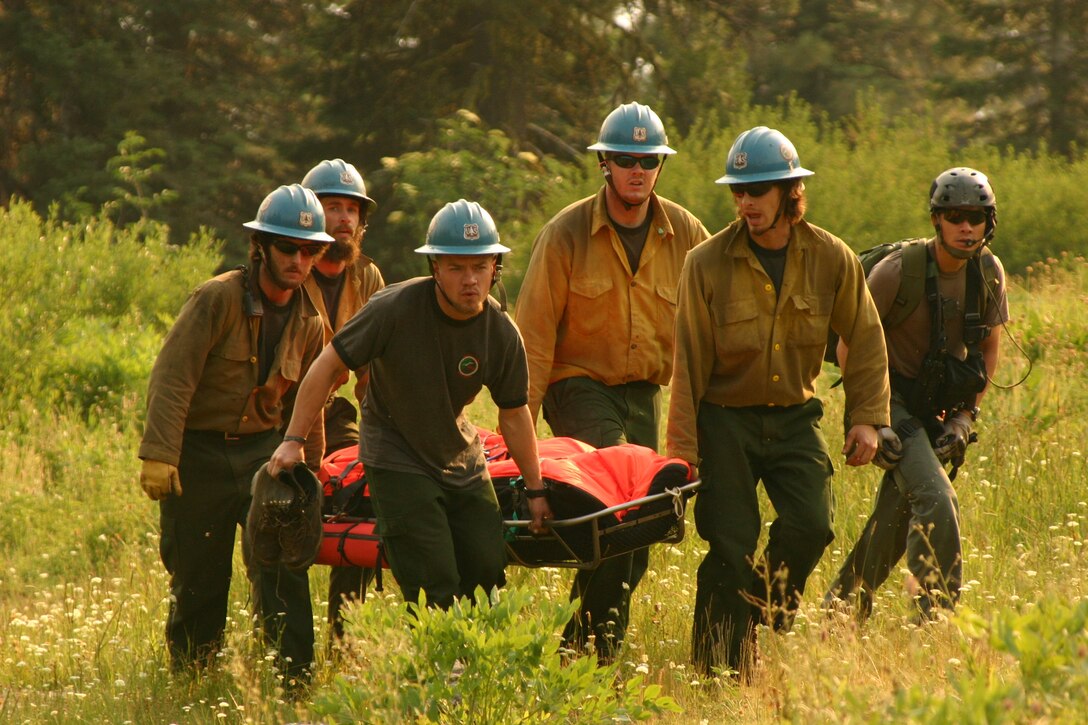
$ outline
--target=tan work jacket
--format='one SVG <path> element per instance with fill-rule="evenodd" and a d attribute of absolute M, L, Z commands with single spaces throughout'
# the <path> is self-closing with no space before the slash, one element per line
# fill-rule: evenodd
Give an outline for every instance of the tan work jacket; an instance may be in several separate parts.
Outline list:
<path fill-rule="evenodd" d="M 306 291 L 322 319 L 324 330 L 324 343 L 328 345 L 334 334 L 363 307 L 373 294 L 384 287 L 385 283 L 380 271 L 371 258 L 360 254 L 353 265 L 345 268 L 346 280 L 338 302 L 338 308 L 334 319 L 327 311 L 320 287 L 312 274 L 306 278 L 304 286 Z M 357 382 L 355 388 L 356 399 L 361 401 L 365 394 L 366 368 L 357 372 Z"/>
<path fill-rule="evenodd" d="M 299 383 L 323 347 L 321 318 L 307 295 L 301 293 L 282 334 L 266 383 L 257 385 L 260 368 L 258 338 L 263 311 L 255 271 L 248 276 L 248 301 L 246 277 L 241 270 L 232 270 L 207 281 L 193 292 L 166 338 L 150 375 L 145 430 L 138 457 L 178 465 L 184 429 L 247 435 L 281 427 L 288 418 Z M 323 421 L 320 415 L 307 436 L 306 459 L 311 466 L 319 465 L 324 446 Z"/>
<path fill-rule="evenodd" d="M 761 406 L 790 406 L 804 403 L 815 395 L 814 382 L 820 372 L 830 327 L 848 343 L 851 352 L 843 372 L 847 411 L 852 424 L 887 425 L 890 420 L 887 358 L 880 318 L 866 285 L 864 271 L 855 253 L 837 237 L 804 221 L 792 227 L 780 294 L 776 295 L 774 284 L 749 246 L 747 224 L 739 219 L 690 253 L 681 278 L 677 316 L 675 362 L 672 383 L 667 437 L 669 454 L 698 464 L 697 417 L 700 402 L 732 407 Z"/>
<path fill-rule="evenodd" d="M 585 376 L 610 386 L 637 381 L 667 384 L 671 374 L 677 284 L 687 251 L 710 236 L 700 221 L 682 206 L 653 194 L 651 200 L 652 221 L 636 274 L 632 274 L 624 247 L 608 217 L 604 187 L 595 195 L 569 205 L 545 225 L 536 238 L 515 311 L 515 319 L 525 342 L 530 374 L 530 410 L 535 419 L 548 385 L 568 377 Z"/>

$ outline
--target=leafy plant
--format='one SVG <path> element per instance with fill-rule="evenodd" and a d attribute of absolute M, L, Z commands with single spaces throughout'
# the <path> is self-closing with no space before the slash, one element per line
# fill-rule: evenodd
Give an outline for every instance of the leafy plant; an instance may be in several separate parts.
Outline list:
<path fill-rule="evenodd" d="M 314 711 L 339 723 L 460 722 L 490 723 L 603 722 L 619 718 L 639 721 L 679 707 L 655 685 L 644 686 L 639 676 L 617 686 L 615 665 L 598 668 L 592 657 L 567 659 L 559 650 L 557 632 L 574 612 L 574 604 L 539 601 L 524 590 L 510 589 L 487 596 L 478 589 L 475 603 L 459 601 L 447 611 L 423 606 L 371 605 L 355 609 L 348 625 L 351 653 L 331 688 L 315 699 Z"/>

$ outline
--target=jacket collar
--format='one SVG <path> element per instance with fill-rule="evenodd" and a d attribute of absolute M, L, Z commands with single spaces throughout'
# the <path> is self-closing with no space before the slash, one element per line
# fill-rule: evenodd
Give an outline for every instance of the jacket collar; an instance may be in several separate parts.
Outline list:
<path fill-rule="evenodd" d="M 666 238 L 674 236 L 674 230 L 661 202 L 655 191 L 650 194 L 650 207 L 648 212 L 652 218 L 650 229 L 660 237 Z M 594 235 L 603 228 L 612 228 L 612 222 L 607 210 L 606 197 L 606 187 L 602 186 L 593 201 L 590 234 Z"/>

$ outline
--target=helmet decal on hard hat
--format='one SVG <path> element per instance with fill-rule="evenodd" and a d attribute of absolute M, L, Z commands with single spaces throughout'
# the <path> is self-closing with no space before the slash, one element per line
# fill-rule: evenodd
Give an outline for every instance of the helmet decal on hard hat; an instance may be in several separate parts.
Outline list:
<path fill-rule="evenodd" d="M 313 191 L 298 184 L 281 186 L 266 196 L 260 205 L 255 219 L 243 224 L 244 228 L 307 241 L 331 243 L 334 239 L 325 232 L 325 216 L 323 207 Z"/>
<path fill-rule="evenodd" d="M 726 157 L 726 173 L 715 181 L 719 184 L 752 183 L 803 178 L 815 173 L 803 167 L 794 144 L 780 131 L 763 126 L 758 126 L 741 133 L 735 140 Z"/>
<path fill-rule="evenodd" d="M 661 119 L 650 107 L 639 103 L 627 103 L 616 108 L 606 117 L 600 129 L 597 142 L 587 147 L 591 151 L 604 152 L 658 154 L 668 155 L 675 154 L 675 150 L 668 146 L 668 139 Z"/>
<path fill-rule="evenodd" d="M 364 180 L 361 174 L 355 166 L 341 159 L 323 160 L 311 169 L 302 180 L 301 185 L 313 191 L 317 196 L 342 196 L 357 199 L 365 207 L 363 211 L 376 207 L 376 202 L 368 196 Z"/>
<path fill-rule="evenodd" d="M 415 250 L 416 253 L 428 255 L 474 255 L 503 254 L 511 250 L 500 243 L 500 237 L 494 221 L 490 214 L 477 203 L 461 199 L 446 205 L 434 215 L 429 225 L 425 244 Z"/>

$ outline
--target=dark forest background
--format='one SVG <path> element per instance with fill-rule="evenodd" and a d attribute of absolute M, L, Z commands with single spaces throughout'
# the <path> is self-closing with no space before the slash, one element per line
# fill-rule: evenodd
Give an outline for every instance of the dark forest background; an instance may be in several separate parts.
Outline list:
<path fill-rule="evenodd" d="M 1083 251 L 1088 103 L 1088 3 L 979 0 L 968 4 L 938 0 L 637 0 L 362 0 L 316 3 L 279 0 L 120 0 L 104 3 L 57 0 L 0 0 L 0 206 L 27 199 L 38 213 L 71 222 L 98 215 L 118 225 L 168 224 L 171 242 L 186 243 L 199 229 L 223 241 L 223 266 L 243 260 L 245 245 L 242 223 L 252 218 L 262 197 L 280 184 L 295 182 L 320 159 L 342 157 L 360 168 L 378 205 L 364 247 L 392 281 L 423 271 L 410 251 L 421 242 L 429 218 L 444 202 L 465 196 L 489 208 L 515 252 L 510 261 L 513 287 L 536 229 L 545 218 L 599 184 L 587 146 L 612 107 L 636 99 L 660 113 L 680 154 L 665 168 L 659 190 L 696 212 L 713 232 L 733 217 L 727 195 L 713 185 L 735 134 L 758 123 L 780 128 L 795 142 L 803 163 L 812 170 L 810 217 L 859 249 L 872 243 L 928 233 L 925 199 L 929 181 L 947 165 L 973 165 L 990 174 L 999 198 L 1001 255 L 1013 272 L 1062 250 Z"/>

